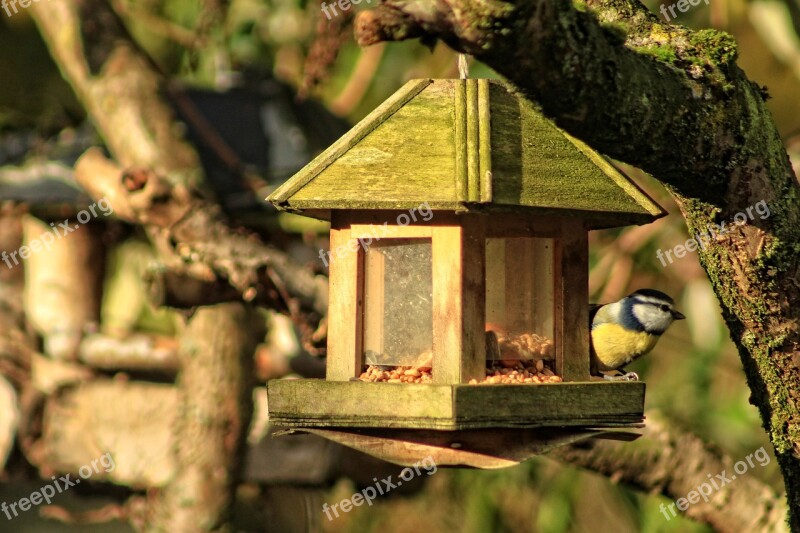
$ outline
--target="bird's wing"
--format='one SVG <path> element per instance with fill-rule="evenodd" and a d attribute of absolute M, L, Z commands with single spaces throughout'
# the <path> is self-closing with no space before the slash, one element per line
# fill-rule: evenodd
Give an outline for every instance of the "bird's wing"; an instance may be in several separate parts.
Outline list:
<path fill-rule="evenodd" d="M 589 320 L 590 326 L 593 322 L 595 317 L 598 312 L 604 305 L 605 304 L 589 304 Z"/>
<path fill-rule="evenodd" d="M 617 321 L 616 312 L 617 304 L 590 304 L 590 329 L 601 324 L 610 323 L 616 323 Z"/>

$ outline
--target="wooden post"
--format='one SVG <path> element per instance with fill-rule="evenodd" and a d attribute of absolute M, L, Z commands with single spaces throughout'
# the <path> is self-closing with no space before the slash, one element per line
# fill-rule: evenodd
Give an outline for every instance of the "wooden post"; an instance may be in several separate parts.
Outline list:
<path fill-rule="evenodd" d="M 556 301 L 555 328 L 556 372 L 565 381 L 587 381 L 589 377 L 588 283 L 588 233 L 581 219 L 567 219 L 562 222 L 560 238 L 556 241 L 555 252 L 555 293 Z"/>
<path fill-rule="evenodd" d="M 173 449 L 176 470 L 149 510 L 146 531 L 219 531 L 229 522 L 239 476 L 240 462 L 252 411 L 253 357 L 256 345 L 264 339 L 264 319 L 252 308 L 238 302 L 198 308 L 180 338 L 181 371 L 178 378 L 178 411 L 175 419 Z"/>
<path fill-rule="evenodd" d="M 340 220 L 338 212 L 333 221 L 330 236 L 329 278 L 330 282 L 329 297 L 327 357 L 326 379 L 330 381 L 347 381 L 361 374 L 363 363 L 362 337 L 363 295 L 363 252 L 352 236 L 349 221 Z"/>
<path fill-rule="evenodd" d="M 554 316 L 555 312 L 554 289 L 554 245 L 555 239 L 545 238 L 532 238 L 533 260 L 532 265 L 533 277 L 532 284 L 534 297 L 536 301 L 531 303 L 533 330 L 554 340 Z M 536 302 L 544 302 L 544 305 Z"/>
<path fill-rule="evenodd" d="M 365 253 L 363 260 L 363 278 L 360 284 L 363 288 L 364 300 L 362 317 L 361 344 L 359 352 L 373 350 L 379 354 L 385 353 L 385 325 L 384 321 L 385 313 L 385 285 L 386 259 L 383 253 Z"/>
<path fill-rule="evenodd" d="M 433 227 L 432 251 L 433 265 L 433 334 L 434 356 L 432 375 L 434 383 L 443 384 L 467 383 L 471 379 L 482 379 L 485 375 L 485 230 L 485 222 L 482 216 L 466 215 L 459 226 Z"/>

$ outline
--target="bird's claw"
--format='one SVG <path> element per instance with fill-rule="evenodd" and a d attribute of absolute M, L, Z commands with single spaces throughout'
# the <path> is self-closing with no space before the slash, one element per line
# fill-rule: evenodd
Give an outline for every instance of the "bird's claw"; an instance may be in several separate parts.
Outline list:
<path fill-rule="evenodd" d="M 628 372 L 628 373 L 616 376 L 611 376 L 605 375 L 603 376 L 605 380 L 614 381 L 639 381 L 638 375 L 634 372 Z"/>

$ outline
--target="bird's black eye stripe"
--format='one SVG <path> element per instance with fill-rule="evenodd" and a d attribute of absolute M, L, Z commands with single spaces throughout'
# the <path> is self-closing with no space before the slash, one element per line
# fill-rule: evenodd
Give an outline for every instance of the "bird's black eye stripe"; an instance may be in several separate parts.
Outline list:
<path fill-rule="evenodd" d="M 668 305 L 662 304 L 661 306 L 660 304 L 660 309 L 665 312 L 668 312 L 670 309 Z"/>

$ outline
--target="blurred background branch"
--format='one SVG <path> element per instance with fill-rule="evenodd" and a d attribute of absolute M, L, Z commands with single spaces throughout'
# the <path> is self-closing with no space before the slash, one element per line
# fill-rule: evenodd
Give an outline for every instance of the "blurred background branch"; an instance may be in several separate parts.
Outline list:
<path fill-rule="evenodd" d="M 744 475 L 736 476 L 733 465 L 739 460 L 713 450 L 698 437 L 680 429 L 658 412 L 649 410 L 646 414 L 646 427 L 641 438 L 631 443 L 625 443 L 609 440 L 595 441 L 587 445 L 571 445 L 551 451 L 548 456 L 607 476 L 616 482 L 628 484 L 651 494 L 661 494 L 673 501 L 684 498 L 703 484 L 707 484 L 706 497 L 688 506 L 686 515 L 701 522 L 709 524 L 717 531 L 789 531 L 786 521 L 788 510 L 785 497 L 755 477 Z M 716 474 L 725 474 L 731 484 L 725 484 L 716 478 Z M 760 462 L 754 462 L 755 468 L 765 465 L 764 459 L 769 459 L 765 453 Z M 666 507 L 666 520 L 674 518 L 672 512 Z M 719 484 L 719 491 L 712 488 Z"/>

